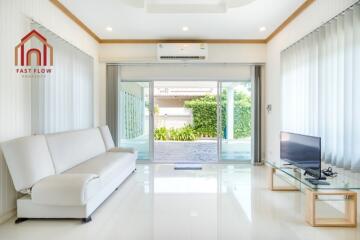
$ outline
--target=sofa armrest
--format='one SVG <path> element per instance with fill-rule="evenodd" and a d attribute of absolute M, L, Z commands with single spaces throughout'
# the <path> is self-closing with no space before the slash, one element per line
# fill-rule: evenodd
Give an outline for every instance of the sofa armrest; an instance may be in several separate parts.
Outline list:
<path fill-rule="evenodd" d="M 53 175 L 42 179 L 33 186 L 31 194 L 31 198 L 34 203 L 50 205 L 67 206 L 77 206 L 86 204 L 89 199 L 97 193 L 101 188 L 100 180 L 98 175 L 94 174 L 60 174 L 58 175 Z"/>
<path fill-rule="evenodd" d="M 116 148 L 112 148 L 108 151 L 111 152 L 126 152 L 136 154 L 137 152 L 138 151 L 133 148 L 121 147 L 114 147 Z"/>
<path fill-rule="evenodd" d="M 108 152 L 119 153 L 129 153 L 135 155 L 133 156 L 134 160 L 136 160 L 138 156 L 138 152 L 137 150 L 133 148 L 120 147 L 116 147 L 114 148 L 113 148 L 109 150 L 108 151 Z"/>

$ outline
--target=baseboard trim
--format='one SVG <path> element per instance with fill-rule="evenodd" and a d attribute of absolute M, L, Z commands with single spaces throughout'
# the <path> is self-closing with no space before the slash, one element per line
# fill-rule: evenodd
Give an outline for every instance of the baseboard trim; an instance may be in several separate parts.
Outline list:
<path fill-rule="evenodd" d="M 6 213 L 5 213 L 1 216 L 0 217 L 0 224 L 1 224 L 7 221 L 12 218 L 12 217 L 16 215 L 16 209 L 14 209 L 10 211 Z"/>

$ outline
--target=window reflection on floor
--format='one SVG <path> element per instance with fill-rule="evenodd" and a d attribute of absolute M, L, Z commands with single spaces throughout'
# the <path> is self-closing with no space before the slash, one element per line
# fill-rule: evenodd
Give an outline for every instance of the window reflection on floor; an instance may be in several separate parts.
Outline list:
<path fill-rule="evenodd" d="M 218 189 L 217 182 L 217 177 L 206 177 L 202 178 L 196 177 L 155 177 L 154 180 L 154 193 L 211 193 L 217 193 Z"/>

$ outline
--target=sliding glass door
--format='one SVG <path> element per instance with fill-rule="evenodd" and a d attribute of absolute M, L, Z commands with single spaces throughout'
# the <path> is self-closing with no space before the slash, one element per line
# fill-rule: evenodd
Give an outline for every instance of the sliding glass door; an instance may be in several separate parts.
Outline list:
<path fill-rule="evenodd" d="M 154 161 L 165 163 L 181 163 L 185 162 L 189 163 L 213 163 L 218 161 L 217 150 L 217 81 L 155 81 L 154 88 Z"/>
<path fill-rule="evenodd" d="M 152 160 L 151 147 L 151 124 L 152 120 L 150 96 L 151 82 L 128 82 L 122 81 L 119 83 L 118 104 L 118 145 L 122 147 L 130 147 L 135 148 L 138 152 L 138 160 Z"/>
<path fill-rule="evenodd" d="M 118 104 L 118 145 L 122 147 L 132 147 L 138 151 L 138 160 L 148 160 L 166 163 L 188 162 L 199 163 L 211 163 L 224 161 L 239 162 L 249 162 L 252 158 L 252 115 L 251 80 L 247 81 L 218 81 L 216 87 L 216 81 L 201 82 L 151 81 L 119 81 Z"/>
<path fill-rule="evenodd" d="M 260 109 L 261 99 L 261 67 L 237 64 L 152 64 L 140 65 L 128 64 L 121 65 L 107 64 L 107 100 L 106 119 L 117 146 L 135 148 L 139 154 L 139 160 L 146 160 L 165 163 L 186 162 L 204 163 L 229 162 L 248 162 L 252 161 L 256 163 L 261 161 L 261 148 L 260 144 L 261 134 L 261 113 Z"/>
<path fill-rule="evenodd" d="M 252 122 L 251 80 L 248 81 L 221 81 L 218 85 L 218 159 L 224 161 L 231 161 L 244 162 L 251 161 L 252 158 L 251 153 L 252 145 L 251 147 Z"/>

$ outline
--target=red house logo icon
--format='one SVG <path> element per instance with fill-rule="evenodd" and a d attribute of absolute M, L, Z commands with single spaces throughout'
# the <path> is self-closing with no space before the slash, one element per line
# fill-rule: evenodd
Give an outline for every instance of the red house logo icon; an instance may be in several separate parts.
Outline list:
<path fill-rule="evenodd" d="M 53 66 L 53 47 L 48 43 L 46 38 L 41 35 L 40 33 L 35 30 L 32 30 L 32 31 L 22 38 L 20 43 L 15 47 L 15 65 L 28 66 L 46 66 L 48 65 Z M 27 50 L 25 49 L 25 45 L 30 39 L 35 38 L 39 40 L 42 44 L 42 49 L 40 48 L 31 48 Z M 36 64 L 32 62 L 32 55 L 36 55 Z M 48 50 L 50 56 L 48 60 Z M 20 64 L 19 61 L 19 55 L 20 57 Z"/>

